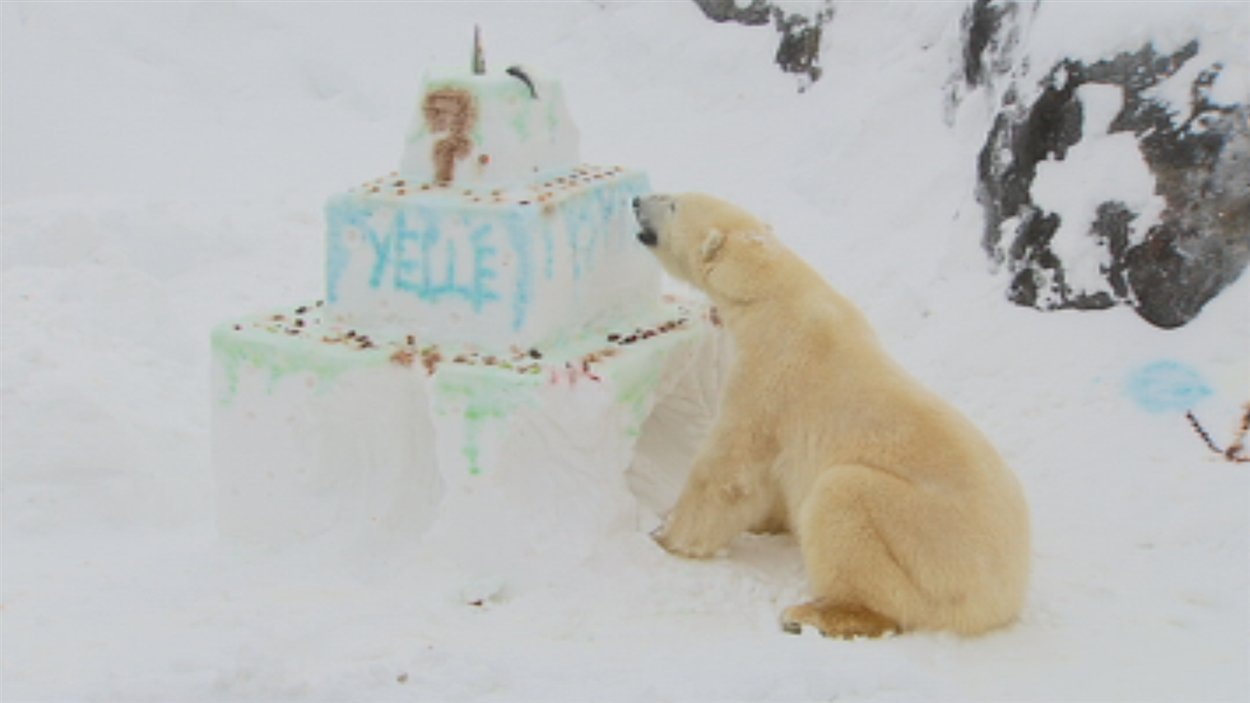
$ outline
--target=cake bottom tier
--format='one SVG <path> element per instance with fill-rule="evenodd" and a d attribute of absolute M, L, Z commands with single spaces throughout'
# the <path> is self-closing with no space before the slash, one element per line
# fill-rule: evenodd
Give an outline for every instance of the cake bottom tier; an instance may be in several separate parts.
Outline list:
<path fill-rule="evenodd" d="M 272 547 L 292 544 L 329 534 L 421 535 L 468 568 L 485 574 L 517 566 L 545 544 L 556 544 L 565 557 L 588 553 L 598 535 L 670 499 L 713 412 L 726 353 L 708 307 L 667 298 L 654 318 L 558 349 L 515 349 L 507 356 L 489 356 L 470 349 L 425 345 L 409 335 L 375 339 L 323 324 L 318 303 L 263 314 L 220 325 L 212 334 L 213 380 L 212 445 L 219 533 L 232 542 Z"/>

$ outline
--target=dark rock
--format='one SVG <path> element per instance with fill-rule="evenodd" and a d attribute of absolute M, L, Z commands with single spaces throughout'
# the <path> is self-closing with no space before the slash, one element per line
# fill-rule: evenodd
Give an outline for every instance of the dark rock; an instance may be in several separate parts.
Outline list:
<path fill-rule="evenodd" d="M 734 22 L 751 26 L 765 25 L 771 22 L 781 35 L 780 42 L 774 60 L 783 71 L 803 76 L 808 80 L 799 87 L 803 91 L 810 82 L 817 81 L 822 73 L 819 64 L 822 29 L 832 18 L 834 13 L 832 0 L 825 0 L 812 16 L 795 13 L 787 13 L 772 4 L 771 0 L 753 0 L 742 8 L 733 0 L 693 0 L 706 16 L 716 22 Z"/>
<path fill-rule="evenodd" d="M 758 25 L 767 24 L 771 19 L 775 10 L 768 0 L 753 0 L 745 7 L 739 7 L 735 0 L 695 0 L 695 2 L 709 19 L 719 22 L 730 21 L 746 25 Z"/>
<path fill-rule="evenodd" d="M 989 0 L 976 0 L 964 14 L 961 24 L 963 35 L 963 77 L 968 87 L 975 87 L 986 82 L 989 77 L 997 73 L 1003 73 L 1009 67 L 1011 54 L 1018 41 L 1018 33 L 1014 31 L 1016 24 L 1012 22 L 1018 7 L 1015 3 L 993 2 Z"/>
<path fill-rule="evenodd" d="M 1239 276 L 1250 260 L 1250 133 L 1247 104 L 1221 105 L 1209 100 L 1209 91 L 1223 69 L 1220 63 L 1205 67 L 1191 84 L 1192 110 L 1179 115 L 1146 91 L 1172 76 L 1199 53 L 1197 39 L 1171 54 L 1160 53 L 1151 45 L 1092 63 L 1064 60 L 1054 65 L 1038 86 L 1012 85 L 1003 92 L 1003 101 L 978 159 L 979 199 L 987 216 L 982 244 L 989 257 L 1012 273 L 1007 296 L 1015 303 L 1042 309 L 1103 309 L 1117 305 L 1131 305 L 1142 318 L 1159 327 L 1174 328 L 1191 321 L 1206 304 Z M 1076 89 L 1091 84 L 1119 86 L 1124 97 L 1108 133 L 1131 133 L 1155 181 L 1154 192 L 1166 205 L 1158 221 L 1142 234 L 1131 235 L 1139 214 L 1120 201 L 1106 200 L 1099 205 L 1088 228 L 1088 246 L 1102 254 L 1104 286 L 1090 291 L 1069 285 L 1066 262 L 1050 247 L 1064 217 L 1089 217 L 1089 213 L 1048 212 L 1035 202 L 1031 192 L 1039 162 L 1064 160 L 1071 148 L 1089 136 L 1082 134 L 1083 109 Z M 965 16 L 962 80 L 972 88 L 1013 71 L 1000 60 L 1006 40 L 999 39 L 1015 5 L 999 6 L 977 0 Z M 986 65 L 986 56 L 996 57 L 993 65 Z"/>
<path fill-rule="evenodd" d="M 783 18 L 778 12 L 776 23 L 782 37 L 774 60 L 785 72 L 806 75 L 813 81 L 818 80 L 821 74 L 819 63 L 820 47 L 822 32 L 822 23 L 813 21 L 801 15 L 792 15 Z"/>
<path fill-rule="evenodd" d="M 959 71 L 947 84 L 947 121 L 952 122 L 954 111 L 967 92 L 979 88 L 992 88 L 999 78 L 1010 75 L 1013 68 L 1017 66 L 1022 25 L 1032 20 L 1037 4 L 1027 7 L 1017 2 L 1005 2 L 1001 0 L 974 0 L 963 13 L 960 24 L 961 34 Z"/>

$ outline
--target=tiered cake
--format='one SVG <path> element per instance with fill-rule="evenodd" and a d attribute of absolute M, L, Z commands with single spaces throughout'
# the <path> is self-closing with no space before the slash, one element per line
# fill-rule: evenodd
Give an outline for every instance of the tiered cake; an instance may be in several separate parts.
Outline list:
<path fill-rule="evenodd" d="M 434 533 L 454 542 L 472 541 L 473 521 L 502 510 L 545 510 L 534 486 L 567 480 L 589 493 L 622 487 L 640 429 L 658 399 L 680 383 L 710 324 L 703 308 L 662 297 L 657 263 L 636 240 L 630 201 L 648 190 L 645 174 L 620 168 L 578 165 L 578 134 L 568 115 L 559 83 L 513 68 L 501 73 L 450 73 L 427 76 L 398 170 L 330 198 L 327 209 L 325 298 L 221 324 L 213 333 L 214 386 L 213 443 L 220 531 L 241 541 L 280 544 L 335 530 L 387 526 Z M 585 520 L 608 520 L 613 511 L 587 496 Z M 590 465 L 611 473 L 587 480 Z"/>
<path fill-rule="evenodd" d="M 656 310 L 660 272 L 636 242 L 630 200 L 648 190 L 645 174 L 625 169 L 578 166 L 578 135 L 568 115 L 559 83 L 518 74 L 430 76 L 409 131 L 400 170 L 331 199 L 328 208 L 326 304 L 331 321 L 366 329 L 403 329 L 430 341 L 474 344 L 493 351 L 559 345 L 590 327 L 603 327 Z"/>

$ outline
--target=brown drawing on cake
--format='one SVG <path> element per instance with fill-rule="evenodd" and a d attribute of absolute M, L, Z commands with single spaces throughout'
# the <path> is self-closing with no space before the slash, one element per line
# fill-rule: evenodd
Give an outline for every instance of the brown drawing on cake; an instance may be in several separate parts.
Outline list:
<path fill-rule="evenodd" d="M 473 145 L 468 133 L 477 119 L 476 106 L 473 96 L 463 89 L 443 88 L 427 94 L 422 105 L 423 114 L 428 128 L 432 134 L 447 133 L 444 137 L 434 143 L 432 155 L 435 167 L 435 180 L 440 183 L 450 183 L 454 178 L 456 161 L 468 156 Z"/>

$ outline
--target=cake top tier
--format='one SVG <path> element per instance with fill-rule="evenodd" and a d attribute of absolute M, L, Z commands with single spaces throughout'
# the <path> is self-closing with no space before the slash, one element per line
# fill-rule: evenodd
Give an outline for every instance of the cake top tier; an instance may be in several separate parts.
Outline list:
<path fill-rule="evenodd" d="M 507 186 L 527 183 L 555 171 L 569 169 L 579 162 L 578 134 L 567 110 L 560 83 L 516 66 L 502 71 L 477 74 L 468 71 L 431 73 L 424 78 L 422 94 L 406 137 L 400 172 L 405 178 L 420 183 L 454 184 L 460 186 Z"/>

